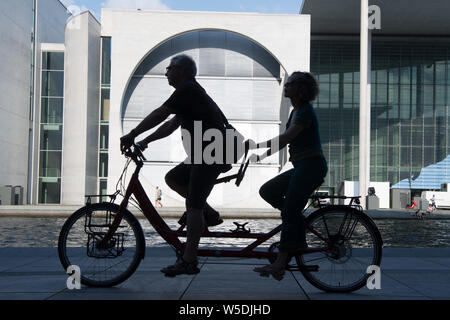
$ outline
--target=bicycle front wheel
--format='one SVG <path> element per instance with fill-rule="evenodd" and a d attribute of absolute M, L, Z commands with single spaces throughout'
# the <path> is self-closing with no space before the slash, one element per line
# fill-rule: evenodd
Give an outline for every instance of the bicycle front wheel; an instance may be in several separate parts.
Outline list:
<path fill-rule="evenodd" d="M 382 254 L 382 239 L 377 227 L 369 217 L 360 211 L 348 206 L 331 206 L 316 211 L 304 220 L 314 231 L 306 229 L 306 236 L 309 249 L 328 247 L 327 241 L 333 245 L 328 250 L 296 256 L 297 263 L 306 280 L 319 289 L 328 292 L 351 292 L 359 289 L 366 285 L 368 277 L 367 268 L 372 265 L 380 266 Z M 308 268 L 302 268 L 301 266 L 318 266 L 318 271 L 313 271 Z"/>
<path fill-rule="evenodd" d="M 100 203 L 83 207 L 70 216 L 64 224 L 59 236 L 58 247 L 59 257 L 65 271 L 70 266 L 79 266 L 81 274 L 81 283 L 88 286 L 97 287 L 109 287 L 114 286 L 126 280 L 137 268 L 145 253 L 145 240 L 142 229 L 137 219 L 126 209 L 119 226 L 106 247 L 102 248 L 98 245 L 108 231 L 115 217 L 119 212 L 119 206 L 111 203 Z"/>

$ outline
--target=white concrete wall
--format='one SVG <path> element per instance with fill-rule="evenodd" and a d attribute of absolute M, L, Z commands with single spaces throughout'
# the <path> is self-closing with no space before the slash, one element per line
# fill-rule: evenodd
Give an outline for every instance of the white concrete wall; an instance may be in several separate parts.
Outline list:
<path fill-rule="evenodd" d="M 96 194 L 97 184 L 99 116 L 100 56 L 100 25 L 88 11 L 72 18 L 76 24 L 75 28 L 70 27 L 66 28 L 65 75 L 64 128 L 63 140 L 62 183 L 62 204 L 83 204 L 85 194 Z"/>
<path fill-rule="evenodd" d="M 200 12 L 181 12 L 173 11 L 161 12 L 102 9 L 102 36 L 112 36 L 111 104 L 110 124 L 108 192 L 113 192 L 125 160 L 119 149 L 120 137 L 124 134 L 122 127 L 121 109 L 125 92 L 132 75 L 137 67 L 150 51 L 168 39 L 189 31 L 208 29 L 226 30 L 244 35 L 259 44 L 274 56 L 288 73 L 298 70 L 309 71 L 310 39 L 310 17 L 302 15 L 280 15 Z M 216 186 L 210 197 L 210 203 L 217 206 L 238 207 L 269 207 L 257 194 L 262 183 L 275 176 L 279 171 L 279 166 L 269 166 L 262 172 L 253 166 L 248 169 L 248 175 L 238 190 L 233 183 Z M 164 186 L 164 175 L 170 169 L 166 165 L 143 168 L 142 180 L 152 201 L 154 196 L 154 186 Z M 184 206 L 184 200 L 164 187 L 163 203 L 173 205 Z M 265 133 L 261 132 L 251 138 L 261 138 Z M 280 104 L 274 107 L 279 108 L 282 100 L 280 91 Z M 224 198 L 234 200 L 224 202 Z M 280 113 L 287 118 L 287 113 Z"/>
<path fill-rule="evenodd" d="M 32 10 L 32 0 L 1 0 L 0 5 L 0 32 L 1 36 L 0 55 L 1 66 L 0 71 L 0 158 L 0 186 L 7 185 L 20 185 L 24 187 L 26 193 L 28 170 L 28 158 L 30 90 L 31 51 L 30 47 L 32 23 L 33 19 Z"/>

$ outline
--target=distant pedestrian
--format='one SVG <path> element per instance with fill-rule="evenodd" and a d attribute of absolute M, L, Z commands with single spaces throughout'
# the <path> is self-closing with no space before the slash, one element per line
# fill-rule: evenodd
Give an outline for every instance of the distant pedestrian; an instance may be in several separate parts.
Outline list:
<path fill-rule="evenodd" d="M 436 209 L 435 199 L 435 195 L 433 194 L 432 198 L 430 199 L 430 203 L 433 208 Z"/>
<path fill-rule="evenodd" d="M 162 191 L 157 185 L 156 189 L 156 193 L 155 208 L 159 203 L 160 207 L 163 207 L 161 200 L 162 200 Z"/>

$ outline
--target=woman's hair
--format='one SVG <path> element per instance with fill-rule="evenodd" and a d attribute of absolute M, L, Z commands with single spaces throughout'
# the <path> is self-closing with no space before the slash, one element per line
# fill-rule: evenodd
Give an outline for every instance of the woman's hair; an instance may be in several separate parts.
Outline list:
<path fill-rule="evenodd" d="M 182 67 L 185 71 L 189 77 L 194 78 L 196 78 L 195 77 L 197 73 L 197 69 L 195 61 L 189 56 L 184 54 L 180 54 L 180 55 L 175 56 L 171 59 L 171 63 L 174 65 Z"/>
<path fill-rule="evenodd" d="M 297 72 L 292 73 L 290 77 L 293 82 L 299 85 L 300 90 L 300 94 L 303 102 L 310 102 L 316 99 L 319 93 L 319 86 L 317 81 L 312 73 L 296 71 Z"/>

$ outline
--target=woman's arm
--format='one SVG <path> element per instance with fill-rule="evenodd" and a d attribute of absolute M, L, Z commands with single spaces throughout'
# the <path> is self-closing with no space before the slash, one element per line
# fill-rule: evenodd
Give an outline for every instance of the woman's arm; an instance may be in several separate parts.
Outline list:
<path fill-rule="evenodd" d="M 292 123 L 286 131 L 282 134 L 274 138 L 261 143 L 256 144 L 256 148 L 270 148 L 265 153 L 257 157 L 257 161 L 260 161 L 265 158 L 283 149 L 288 144 L 294 140 L 297 135 L 301 133 L 302 130 L 306 128 L 304 124 L 300 124 Z"/>

